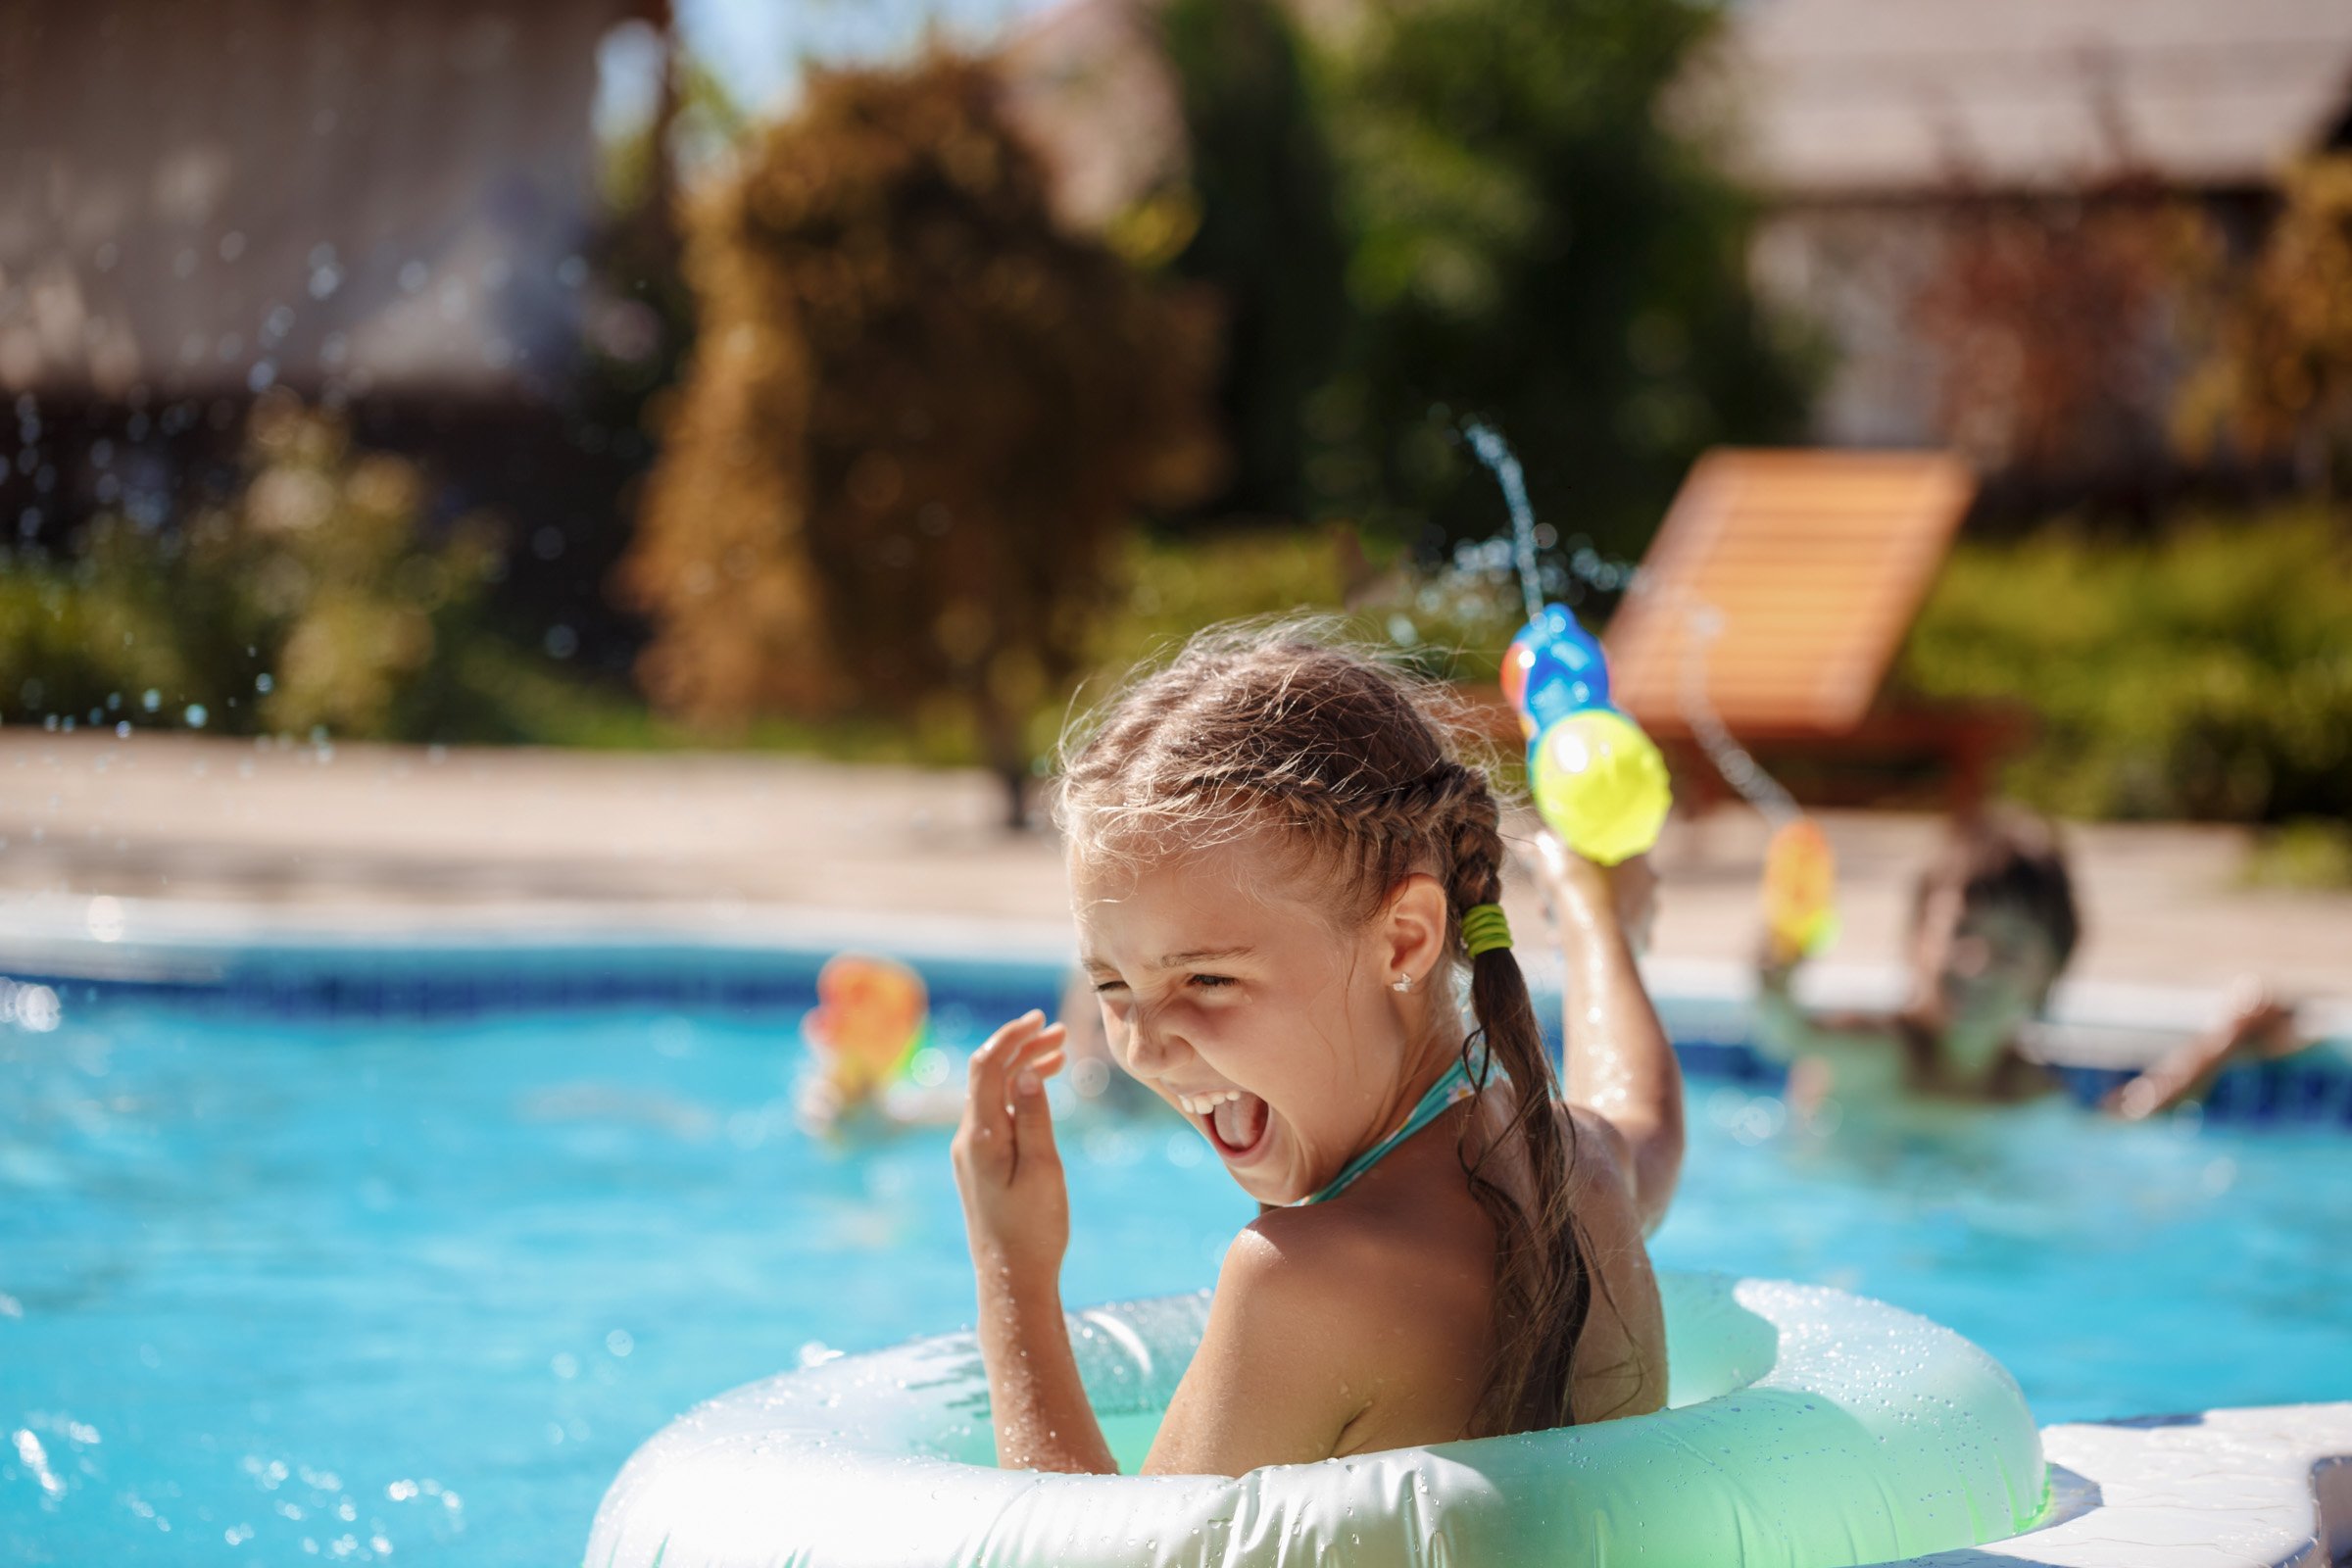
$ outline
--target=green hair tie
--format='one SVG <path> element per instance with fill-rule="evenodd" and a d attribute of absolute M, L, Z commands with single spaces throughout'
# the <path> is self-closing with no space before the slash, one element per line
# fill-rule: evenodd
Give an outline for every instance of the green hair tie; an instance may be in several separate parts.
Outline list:
<path fill-rule="evenodd" d="M 1482 904 L 1465 911 L 1461 918 L 1461 932 L 1468 956 L 1473 959 L 1490 951 L 1510 949 L 1512 943 L 1506 917 L 1500 906 L 1493 904 Z"/>

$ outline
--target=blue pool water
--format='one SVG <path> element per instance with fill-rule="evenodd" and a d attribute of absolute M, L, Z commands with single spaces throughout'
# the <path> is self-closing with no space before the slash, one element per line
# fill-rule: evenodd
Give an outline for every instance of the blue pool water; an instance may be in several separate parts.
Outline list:
<path fill-rule="evenodd" d="M 814 1145 L 792 1126 L 793 1012 L 673 1011 L 612 1004 L 464 1021 L 272 1023 L 245 1009 L 70 999 L 49 1028 L 0 1027 L 0 1561 L 34 1563 L 394 1560 L 496 1567 L 575 1562 L 602 1489 L 635 1445 L 692 1401 L 832 1348 L 866 1348 L 967 1320 L 970 1288 L 943 1132 L 910 1133 L 853 1151 Z M 2352 1142 L 2332 1133 L 2107 1126 L 2064 1107 L 1816 1133 L 1793 1129 L 1756 1087 L 1696 1078 L 1686 1185 L 1655 1250 L 1664 1263 L 1835 1283 L 1927 1313 L 1983 1343 L 2014 1370 L 2043 1420 L 2352 1396 Z M 1064 1289 L 1071 1301 L 1198 1288 L 1251 1208 L 1181 1123 L 1154 1119 L 1068 1127 L 1075 1234 Z M 946 1031 L 970 1040 L 978 1019 L 951 1011 Z"/>

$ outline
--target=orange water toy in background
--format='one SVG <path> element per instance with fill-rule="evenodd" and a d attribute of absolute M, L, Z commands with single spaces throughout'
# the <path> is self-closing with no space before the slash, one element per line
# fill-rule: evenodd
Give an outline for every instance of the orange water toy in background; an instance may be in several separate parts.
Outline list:
<path fill-rule="evenodd" d="M 1571 850 L 1600 864 L 1614 865 L 1653 847 L 1672 804 L 1667 769 L 1654 742 L 1611 704 L 1606 663 L 1598 644 L 1565 606 L 1544 605 L 1507 650 L 1501 669 L 1502 687 L 1530 740 L 1530 787 L 1541 816 Z"/>
<path fill-rule="evenodd" d="M 1771 961 L 1788 965 L 1819 953 L 1835 939 L 1838 924 L 1835 906 L 1835 858 L 1827 838 L 1811 817 L 1797 816 L 1780 823 L 1767 844 L 1761 892 Z"/>
<path fill-rule="evenodd" d="M 926 986 L 917 971 L 900 961 L 876 956 L 844 953 L 827 960 L 817 978 L 818 1004 L 803 1020 L 803 1035 L 819 1060 L 827 1085 L 845 1107 L 872 1101 L 904 1074 L 927 1038 L 928 1004 Z"/>

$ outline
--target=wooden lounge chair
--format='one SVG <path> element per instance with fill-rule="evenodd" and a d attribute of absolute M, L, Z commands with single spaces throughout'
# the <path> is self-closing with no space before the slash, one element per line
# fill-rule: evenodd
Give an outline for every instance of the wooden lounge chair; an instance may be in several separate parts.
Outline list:
<path fill-rule="evenodd" d="M 1699 745 L 1708 708 L 1736 739 L 1805 799 L 1849 802 L 1939 791 L 1953 809 L 1980 803 L 2001 755 L 2022 729 L 2016 714 L 1984 708 L 1925 707 L 1886 699 L 1885 675 L 1973 497 L 1973 479 L 1963 465 L 1946 454 L 1725 449 L 1705 455 L 1688 476 L 1605 637 L 1615 698 L 1666 750 L 1688 806 L 1700 811 L 1730 792 Z"/>

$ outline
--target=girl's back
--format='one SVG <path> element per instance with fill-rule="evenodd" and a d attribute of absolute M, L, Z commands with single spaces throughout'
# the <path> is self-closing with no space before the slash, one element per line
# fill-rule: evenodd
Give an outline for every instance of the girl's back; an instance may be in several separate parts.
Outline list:
<path fill-rule="evenodd" d="M 1298 1345 L 1302 1384 L 1353 1391 L 1338 1402 L 1335 1438 L 1322 1458 L 1484 1435 L 1477 1402 L 1496 1354 L 1494 1314 L 1495 1229 L 1462 1180 L 1450 1136 L 1434 1128 L 1431 1136 L 1401 1150 L 1321 1215 L 1290 1208 L 1268 1212 L 1235 1246 L 1263 1253 L 1243 1263 L 1238 1295 L 1218 1287 L 1238 1314 L 1282 1305 L 1253 1300 L 1254 1272 L 1287 1261 L 1315 1329 Z M 1578 1128 L 1571 1190 L 1594 1281 L 1595 1302 L 1575 1348 L 1572 1412 L 1578 1423 L 1644 1413 L 1663 1407 L 1666 1386 L 1664 1328 L 1658 1295 L 1614 1129 L 1594 1116 Z M 1205 1468 L 1172 1452 L 1153 1454 L 1173 1473 Z M 1248 1371 L 1238 1368 L 1214 1381 L 1246 1387 Z M 1498 1136 L 1506 1118 L 1491 1111 L 1485 1134 Z M 1510 1183 L 1524 1200 L 1524 1177 Z M 1559 1105 L 1563 1120 L 1580 1114 Z"/>

